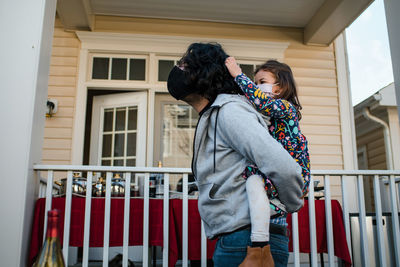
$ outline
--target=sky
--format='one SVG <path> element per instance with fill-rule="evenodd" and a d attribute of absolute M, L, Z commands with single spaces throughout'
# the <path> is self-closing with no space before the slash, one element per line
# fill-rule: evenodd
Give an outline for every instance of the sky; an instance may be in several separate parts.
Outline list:
<path fill-rule="evenodd" d="M 354 106 L 380 89 L 393 82 L 393 76 L 390 52 L 387 29 L 383 0 L 375 0 L 360 16 L 353 24 L 348 27 L 346 32 L 350 77 L 352 100 Z"/>

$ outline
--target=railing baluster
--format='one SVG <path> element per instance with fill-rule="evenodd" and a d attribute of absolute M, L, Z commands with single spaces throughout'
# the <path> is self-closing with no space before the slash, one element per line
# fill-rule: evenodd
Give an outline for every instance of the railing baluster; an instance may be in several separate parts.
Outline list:
<path fill-rule="evenodd" d="M 386 264 L 386 260 L 385 245 L 383 235 L 383 224 L 381 200 L 380 189 L 379 180 L 379 176 L 375 174 L 374 179 L 374 193 L 376 217 L 377 233 L 378 249 L 380 266 L 387 266 Z"/>
<path fill-rule="evenodd" d="M 123 267 L 127 267 L 128 266 L 129 250 L 128 252 L 129 246 L 129 231 L 130 211 L 130 191 L 131 177 L 131 173 L 127 172 L 129 173 L 124 173 L 125 177 L 125 186 L 124 207 L 124 221 L 123 242 L 123 261 L 122 263 Z"/>
<path fill-rule="evenodd" d="M 394 238 L 394 250 L 396 262 L 396 266 L 400 266 L 400 243 L 399 245 L 400 240 L 399 219 L 397 203 L 396 189 L 395 186 L 395 177 L 394 175 L 390 175 L 389 183 L 390 185 L 390 198 L 391 202 L 392 218 L 392 227 Z"/>
<path fill-rule="evenodd" d="M 149 204 L 149 181 L 150 173 L 157 173 L 156 168 L 137 167 L 76 166 L 60 165 L 55 166 L 45 165 L 35 165 L 34 169 L 37 175 L 40 171 L 48 171 L 47 188 L 42 190 L 42 196 L 46 195 L 44 224 L 46 224 L 47 211 L 51 209 L 54 177 L 54 171 L 67 171 L 65 202 L 65 208 L 63 242 L 63 253 L 67 265 L 68 260 L 72 203 L 73 196 L 72 189 L 74 171 L 83 171 L 88 172 L 85 205 L 83 252 L 82 266 L 88 266 L 90 230 L 91 190 L 91 184 L 93 177 L 93 171 L 103 171 L 107 172 L 105 207 L 103 266 L 108 266 L 111 202 L 111 184 L 112 172 L 133 172 L 145 174 L 144 190 L 145 194 L 144 201 L 143 258 L 143 266 L 149 266 Z M 346 178 L 357 177 L 359 219 L 361 236 L 362 264 L 368 263 L 369 259 L 366 229 L 366 216 L 363 183 L 364 175 L 374 176 L 374 184 L 379 261 L 380 265 L 387 265 L 386 253 L 384 241 L 385 237 L 382 220 L 382 204 L 381 200 L 379 178 L 384 175 L 390 176 L 389 181 L 393 231 L 394 251 L 396 259 L 396 265 L 400 267 L 400 235 L 399 225 L 397 195 L 395 181 L 395 176 L 400 174 L 399 170 L 361 170 L 338 170 L 320 171 L 313 171 L 312 183 L 315 175 L 324 176 L 326 190 L 325 197 L 325 202 L 329 261 L 332 266 L 333 256 L 332 249 L 333 238 L 329 229 L 332 228 L 331 202 L 329 188 L 329 175 L 341 176 L 342 202 L 344 222 L 348 247 L 352 252 L 351 241 L 349 203 L 348 198 L 350 194 Z M 182 200 L 183 224 L 183 235 L 182 266 L 188 266 L 188 206 L 189 202 L 187 193 L 188 189 L 188 169 L 165 168 L 164 181 L 164 198 L 163 205 L 164 211 L 169 211 L 169 173 L 179 173 L 183 175 L 183 196 Z M 310 236 L 311 250 L 311 264 L 314 266 L 318 264 L 314 194 L 314 190 L 311 186 L 309 197 Z M 127 266 L 128 261 L 129 231 L 129 223 L 130 184 L 126 178 L 125 193 L 124 227 L 123 266 Z M 164 227 L 163 266 L 168 266 L 169 237 L 168 232 L 169 212 L 163 214 Z M 294 266 L 299 266 L 300 262 L 297 243 L 298 237 L 296 214 L 292 214 L 293 232 Z M 204 224 L 201 223 L 201 267 L 207 267 L 207 240 L 204 233 Z"/>
<path fill-rule="evenodd" d="M 361 245 L 361 252 L 362 252 L 361 256 L 363 264 L 363 266 L 367 266 L 369 261 L 368 260 L 368 241 L 366 227 L 366 218 L 364 194 L 363 179 L 363 175 L 358 175 L 358 194 L 359 212 L 360 216 L 359 217 L 360 231 L 361 239 L 360 237 Z"/>
<path fill-rule="evenodd" d="M 92 184 L 93 173 L 92 172 L 88 172 L 87 177 L 86 196 L 85 207 L 84 232 L 83 253 L 82 265 L 83 267 L 87 267 L 88 265 L 89 248 L 90 234 L 90 224 L 91 210 Z"/>
<path fill-rule="evenodd" d="M 201 267 L 207 267 L 207 238 L 205 233 L 204 224 L 202 220 L 201 221 Z"/>
<path fill-rule="evenodd" d="M 104 227 L 103 258 L 103 267 L 107 267 L 108 266 L 109 254 L 109 245 L 110 225 L 110 220 L 111 200 L 111 186 L 112 172 L 107 172 L 106 177 L 105 199 L 105 212 L 104 223 Z"/>
<path fill-rule="evenodd" d="M 182 202 L 183 200 L 182 207 L 183 228 L 182 231 L 182 250 L 183 248 L 182 255 L 182 266 L 188 266 L 188 175 L 186 172 L 183 176 L 182 187 L 183 197 Z"/>
<path fill-rule="evenodd" d="M 344 180 L 347 176 L 342 174 L 341 179 L 342 198 L 343 208 L 343 213 L 344 223 L 346 235 L 346 239 L 348 247 L 350 252 L 352 251 L 351 242 L 350 222 L 349 210 L 348 206 L 347 197 L 347 187 Z M 352 257 L 352 253 L 350 253 L 350 257 Z"/>
<path fill-rule="evenodd" d="M 143 233 L 143 262 L 142 266 L 149 266 L 149 256 L 148 252 L 149 244 L 149 177 L 150 177 L 149 173 L 145 173 L 144 184 L 144 201 L 143 228 L 144 226 Z"/>
<path fill-rule="evenodd" d="M 163 266 L 166 267 L 168 266 L 168 262 L 169 258 L 168 254 L 169 252 L 169 182 L 169 173 L 165 173 L 164 176 L 164 188 L 163 209 Z"/>
<path fill-rule="evenodd" d="M 293 244 L 294 260 L 294 266 L 296 267 L 300 267 L 300 261 L 299 238 L 298 219 L 298 213 L 296 212 L 292 214 L 292 240 Z"/>
<path fill-rule="evenodd" d="M 311 249 L 311 266 L 315 267 L 318 266 L 317 251 L 316 229 L 316 227 L 315 208 L 314 189 L 314 180 L 312 175 L 310 179 L 309 196 L 308 202 L 309 206 L 309 213 L 310 243 Z"/>
<path fill-rule="evenodd" d="M 329 266 L 333 266 L 334 264 L 334 241 L 333 232 L 332 211 L 331 202 L 330 183 L 330 179 L 329 175 L 325 175 L 324 177 L 324 181 L 325 203 L 325 215 L 326 223 L 328 252 L 328 256 Z"/>
<path fill-rule="evenodd" d="M 65 265 L 68 266 L 68 253 L 69 247 L 70 227 L 71 210 L 72 196 L 72 187 L 73 175 L 72 171 L 68 171 L 67 174 L 66 195 L 65 207 L 64 222 L 63 244 L 63 254 L 65 262 Z"/>
<path fill-rule="evenodd" d="M 45 213 L 44 223 L 43 242 L 44 242 L 46 236 L 47 222 L 47 214 L 50 209 L 51 211 L 52 204 L 52 200 L 53 182 L 53 171 L 51 170 L 48 171 L 48 176 L 46 190 L 46 194 Z"/>

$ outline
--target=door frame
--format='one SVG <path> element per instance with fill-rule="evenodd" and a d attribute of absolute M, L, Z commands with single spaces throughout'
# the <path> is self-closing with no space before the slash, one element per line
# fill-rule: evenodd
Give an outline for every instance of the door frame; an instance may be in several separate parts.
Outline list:
<path fill-rule="evenodd" d="M 147 144 L 147 159 L 146 166 L 152 166 L 153 160 L 153 134 L 151 130 L 154 122 L 154 93 L 157 92 L 167 92 L 166 83 L 161 83 L 157 82 L 157 73 L 149 71 L 157 68 L 157 57 L 171 56 L 180 58 L 189 45 L 194 42 L 207 42 L 214 41 L 220 43 L 228 53 L 236 57 L 241 60 L 259 60 L 265 58 L 274 58 L 283 61 L 285 50 L 289 47 L 290 42 L 243 40 L 220 38 L 192 37 L 184 36 L 119 33 L 91 32 L 77 31 L 76 34 L 81 43 L 79 57 L 77 87 L 75 101 L 75 115 L 72 130 L 71 164 L 76 165 L 81 165 L 83 161 L 84 138 L 86 109 L 87 105 L 87 93 L 89 88 L 108 88 L 106 89 L 119 88 L 132 91 L 136 88 L 148 90 L 149 97 L 148 114 L 148 130 L 149 138 Z M 120 54 L 127 54 L 148 55 L 149 64 L 146 66 L 149 73 L 148 80 L 140 84 L 127 81 L 111 82 L 105 83 L 101 81 L 97 82 L 90 81 L 88 77 L 90 72 L 90 58 L 93 53 Z"/>

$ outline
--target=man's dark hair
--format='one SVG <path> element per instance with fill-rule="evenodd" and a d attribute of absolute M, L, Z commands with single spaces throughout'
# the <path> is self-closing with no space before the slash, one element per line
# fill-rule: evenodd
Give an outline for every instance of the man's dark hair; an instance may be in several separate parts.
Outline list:
<path fill-rule="evenodd" d="M 237 85 L 227 69 L 225 65 L 225 61 L 228 56 L 218 43 L 193 43 L 188 48 L 186 52 L 177 64 L 184 67 L 184 70 L 189 73 L 190 84 L 194 87 L 193 91 L 213 102 L 218 94 L 224 93 L 233 94 L 243 94 L 238 85 Z"/>

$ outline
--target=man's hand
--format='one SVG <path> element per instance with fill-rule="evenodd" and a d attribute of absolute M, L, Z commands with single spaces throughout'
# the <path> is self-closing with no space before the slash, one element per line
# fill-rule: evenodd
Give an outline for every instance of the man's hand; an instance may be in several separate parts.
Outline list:
<path fill-rule="evenodd" d="M 234 78 L 242 73 L 242 71 L 238 64 L 237 65 L 236 61 L 234 57 L 228 57 L 225 62 L 225 64 L 232 77 Z"/>

